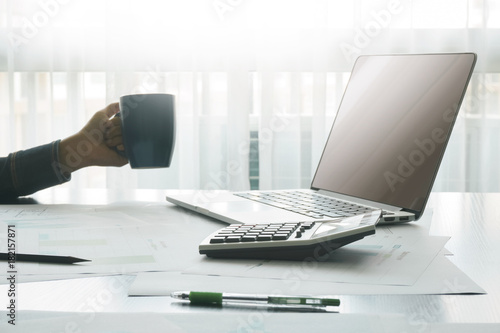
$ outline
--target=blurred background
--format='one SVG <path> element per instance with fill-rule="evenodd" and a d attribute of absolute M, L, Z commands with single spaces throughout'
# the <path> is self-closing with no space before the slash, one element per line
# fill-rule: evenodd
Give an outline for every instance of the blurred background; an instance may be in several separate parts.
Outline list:
<path fill-rule="evenodd" d="M 308 188 L 338 107 L 354 61 L 361 54 L 459 52 L 478 53 L 478 62 L 433 191 L 500 191 L 500 54 L 500 2 L 492 0 L 331 0 L 0 0 L 0 156 L 69 136 L 79 130 L 94 113 L 125 94 L 144 92 L 165 92 L 175 94 L 177 113 L 177 140 L 172 165 L 169 169 L 139 170 L 93 167 L 78 171 L 64 187 L 86 188 L 225 189 L 229 190 Z"/>

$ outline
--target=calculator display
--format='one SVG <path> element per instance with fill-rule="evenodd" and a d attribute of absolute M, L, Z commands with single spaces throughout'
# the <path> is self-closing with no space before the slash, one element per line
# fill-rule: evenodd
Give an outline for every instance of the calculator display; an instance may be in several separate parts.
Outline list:
<path fill-rule="evenodd" d="M 312 238 L 324 237 L 325 236 L 337 233 L 339 228 L 347 229 L 358 226 L 361 222 L 363 215 L 355 216 L 343 219 L 339 219 L 331 222 L 324 222 L 317 228 L 315 232 L 311 237 Z"/>
<path fill-rule="evenodd" d="M 311 238 L 316 238 L 324 236 L 335 233 L 335 230 L 339 227 L 333 222 L 329 222 L 325 223 L 322 223 L 322 224 L 316 231 L 312 236 Z"/>

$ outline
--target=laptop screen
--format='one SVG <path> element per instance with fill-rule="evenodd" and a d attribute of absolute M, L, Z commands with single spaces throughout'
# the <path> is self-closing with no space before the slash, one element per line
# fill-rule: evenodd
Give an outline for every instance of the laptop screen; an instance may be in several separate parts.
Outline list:
<path fill-rule="evenodd" d="M 433 183 L 475 63 L 475 53 L 455 54 L 401 55 L 361 56 L 356 62 L 312 183 L 312 189 L 321 189 L 403 208 L 419 214 L 424 208 Z"/>

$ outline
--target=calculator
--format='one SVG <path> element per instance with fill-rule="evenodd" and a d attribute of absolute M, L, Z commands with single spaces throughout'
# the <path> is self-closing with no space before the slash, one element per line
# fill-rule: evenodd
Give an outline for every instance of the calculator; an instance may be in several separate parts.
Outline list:
<path fill-rule="evenodd" d="M 217 231 L 205 238 L 199 246 L 199 253 L 210 257 L 219 258 L 272 259 L 298 260 L 311 258 L 318 259 L 345 245 L 361 239 L 369 235 L 375 234 L 375 228 L 381 216 L 381 210 L 373 210 L 359 215 L 329 220 L 282 223 L 271 222 L 267 223 L 243 224 L 232 224 Z"/>

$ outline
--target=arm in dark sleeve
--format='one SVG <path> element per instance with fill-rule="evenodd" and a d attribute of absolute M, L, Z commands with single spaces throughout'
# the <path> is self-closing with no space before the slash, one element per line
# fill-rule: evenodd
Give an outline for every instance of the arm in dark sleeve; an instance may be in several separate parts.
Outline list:
<path fill-rule="evenodd" d="M 0 158 L 0 198 L 12 198 L 31 194 L 39 190 L 66 182 L 70 180 L 70 175 L 62 173 L 58 156 L 59 144 L 59 140 L 48 144 L 26 150 L 15 152 L 4 158 Z"/>

